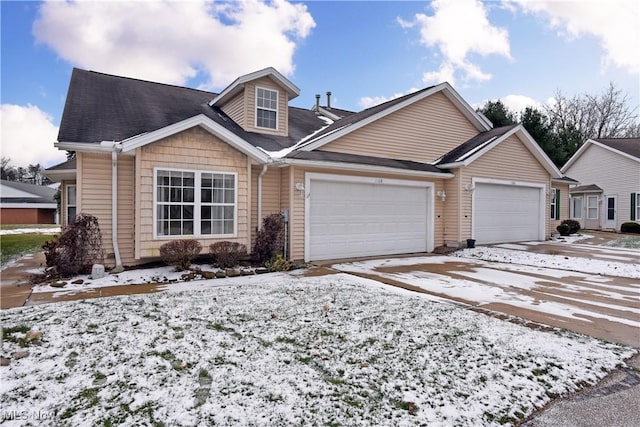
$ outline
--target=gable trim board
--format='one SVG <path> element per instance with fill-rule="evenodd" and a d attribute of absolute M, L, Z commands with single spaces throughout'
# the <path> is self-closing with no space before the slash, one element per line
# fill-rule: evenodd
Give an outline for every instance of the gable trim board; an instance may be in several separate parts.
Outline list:
<path fill-rule="evenodd" d="M 467 153 L 463 153 L 455 162 L 451 162 L 444 164 L 435 163 L 439 168 L 446 169 L 451 169 L 469 165 L 510 137 L 515 134 L 522 136 L 521 140 L 527 149 L 531 152 L 541 165 L 545 168 L 552 178 L 561 178 L 562 174 L 560 171 L 521 124 L 498 137 L 494 137 Z"/>
<path fill-rule="evenodd" d="M 546 184 L 538 183 L 481 178 L 472 178 L 472 237 L 480 244 L 500 243 L 533 240 L 544 240 L 546 227 Z M 537 225 L 534 228 L 530 227 L 532 223 Z"/>
<path fill-rule="evenodd" d="M 411 96 L 407 99 L 381 111 L 354 123 L 348 124 L 343 127 L 338 128 L 331 132 L 309 141 L 300 146 L 298 150 L 308 151 L 312 151 L 378 120 L 436 93 L 443 92 L 445 95 L 479 131 L 487 131 L 491 129 L 491 125 L 487 120 L 476 113 L 473 109 L 449 84 L 445 82 Z"/>
<path fill-rule="evenodd" d="M 434 248 L 434 182 L 429 182 L 332 174 L 311 173 L 307 172 L 305 176 L 304 231 L 304 257 L 306 261 L 419 252 L 431 252 Z M 395 197 L 395 200 L 384 200 L 387 210 L 377 205 L 382 197 Z M 405 216 L 403 222 L 398 219 L 399 215 Z M 317 200 L 321 200 L 322 204 L 313 204 Z"/>

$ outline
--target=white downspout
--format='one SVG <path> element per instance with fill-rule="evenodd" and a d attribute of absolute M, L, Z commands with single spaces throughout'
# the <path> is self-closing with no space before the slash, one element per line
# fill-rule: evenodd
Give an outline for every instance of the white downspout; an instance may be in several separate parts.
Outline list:
<path fill-rule="evenodd" d="M 268 164 L 264 164 L 262 170 L 258 176 L 258 196 L 257 205 L 258 203 L 257 210 L 257 223 L 258 221 L 257 229 L 259 232 L 262 228 L 262 179 L 268 168 Z"/>
<path fill-rule="evenodd" d="M 117 155 L 122 149 L 121 144 L 114 143 L 112 153 L 112 243 L 114 251 L 116 265 L 112 271 L 114 273 L 118 273 L 124 270 L 121 260 L 118 243 L 118 217 L 117 213 L 118 205 L 117 207 L 118 200 L 117 193 L 118 189 L 117 184 L 118 173 L 117 162 L 118 162 Z"/>

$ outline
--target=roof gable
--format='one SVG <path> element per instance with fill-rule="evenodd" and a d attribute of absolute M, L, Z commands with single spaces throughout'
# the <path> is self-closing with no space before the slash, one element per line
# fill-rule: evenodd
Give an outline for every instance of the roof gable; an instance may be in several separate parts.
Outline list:
<path fill-rule="evenodd" d="M 600 138 L 587 140 L 565 164 L 561 169 L 565 173 L 583 154 L 592 145 L 600 147 L 608 151 L 637 162 L 640 162 L 640 138 Z"/>
<path fill-rule="evenodd" d="M 226 88 L 218 95 L 209 102 L 209 106 L 221 106 L 234 97 L 243 90 L 246 83 L 265 77 L 269 78 L 284 89 L 288 94 L 288 99 L 290 100 L 296 97 L 300 94 L 300 89 L 296 86 L 293 83 L 272 67 L 269 67 L 264 69 L 251 73 L 239 77 Z"/>
<path fill-rule="evenodd" d="M 562 174 L 536 142 L 521 124 L 517 124 L 493 129 L 479 134 L 454 149 L 435 162 L 438 167 L 448 169 L 467 166 L 506 140 L 512 135 L 517 135 L 522 143 L 532 154 L 549 174 L 554 178 L 561 178 Z"/>
<path fill-rule="evenodd" d="M 423 99 L 437 93 L 443 93 L 463 114 L 479 131 L 486 131 L 491 129 L 491 124 L 474 110 L 449 84 L 445 82 L 436 86 L 432 86 L 375 106 L 357 113 L 347 116 L 339 120 L 319 133 L 312 139 L 302 145 L 299 149 L 305 151 L 311 151 L 380 119 Z"/>

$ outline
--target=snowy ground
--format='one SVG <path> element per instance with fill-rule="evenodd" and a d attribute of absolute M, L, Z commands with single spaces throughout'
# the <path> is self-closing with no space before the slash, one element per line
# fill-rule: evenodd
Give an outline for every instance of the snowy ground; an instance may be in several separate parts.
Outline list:
<path fill-rule="evenodd" d="M 281 273 L 166 285 L 170 292 L 62 303 L 6 310 L 1 313 L 5 336 L 2 346 L 3 357 L 26 349 L 30 354 L 1 369 L 0 401 L 3 414 L 26 414 L 27 420 L 6 421 L 5 425 L 25 425 L 39 417 L 38 425 L 147 425 L 161 422 L 167 425 L 391 425 L 470 426 L 511 424 L 557 396 L 594 382 L 635 352 L 631 349 L 564 332 L 541 332 L 431 300 L 427 297 L 343 274 L 306 278 Z M 42 340 L 26 341 L 26 331 L 42 331 Z"/>
<path fill-rule="evenodd" d="M 61 232 L 61 227 L 47 227 L 45 228 L 24 228 L 10 229 L 0 230 L 0 235 L 23 234 L 57 234 Z"/>

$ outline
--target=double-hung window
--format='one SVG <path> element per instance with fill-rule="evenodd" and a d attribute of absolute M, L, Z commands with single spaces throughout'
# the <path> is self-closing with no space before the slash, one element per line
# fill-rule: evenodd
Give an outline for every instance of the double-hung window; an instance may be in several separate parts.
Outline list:
<path fill-rule="evenodd" d="M 66 224 L 69 225 L 74 223 L 77 213 L 77 189 L 76 185 L 66 185 Z"/>
<path fill-rule="evenodd" d="M 631 215 L 630 219 L 633 221 L 640 221 L 640 193 L 631 193 Z"/>
<path fill-rule="evenodd" d="M 157 237 L 170 236 L 228 237 L 236 235 L 237 189 L 237 175 L 233 173 L 155 169 L 155 214 L 154 218 Z"/>
<path fill-rule="evenodd" d="M 587 219 L 598 219 L 598 196 L 588 196 L 587 199 Z"/>
<path fill-rule="evenodd" d="M 551 189 L 550 198 L 550 218 L 553 220 L 560 220 L 560 211 L 559 213 L 560 205 L 560 190 L 556 189 Z"/>
<path fill-rule="evenodd" d="M 273 129 L 277 129 L 277 118 L 278 96 L 278 91 L 258 87 L 256 90 L 256 126 L 262 128 Z"/>
<path fill-rule="evenodd" d="M 583 200 L 583 196 L 575 196 L 577 197 L 572 197 L 571 214 L 573 219 L 582 219 L 583 203 L 582 205 Z"/>

